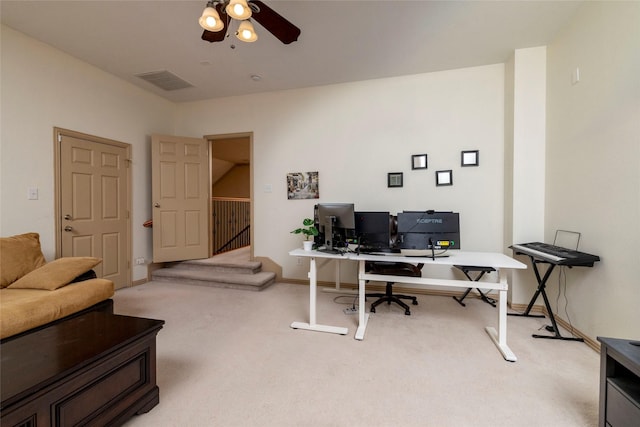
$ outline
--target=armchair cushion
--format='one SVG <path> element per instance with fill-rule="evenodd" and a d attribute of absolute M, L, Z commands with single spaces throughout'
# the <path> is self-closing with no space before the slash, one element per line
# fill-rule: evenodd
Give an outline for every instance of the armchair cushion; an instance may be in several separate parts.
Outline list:
<path fill-rule="evenodd" d="M 63 257 L 48 263 L 28 273 L 7 287 L 10 289 L 30 289 L 55 290 L 70 283 L 77 277 L 87 272 L 97 265 L 102 261 L 100 258 L 90 257 Z"/>
<path fill-rule="evenodd" d="M 5 288 L 28 273 L 47 263 L 41 250 L 38 233 L 26 233 L 24 234 L 0 238 L 0 288 Z"/>

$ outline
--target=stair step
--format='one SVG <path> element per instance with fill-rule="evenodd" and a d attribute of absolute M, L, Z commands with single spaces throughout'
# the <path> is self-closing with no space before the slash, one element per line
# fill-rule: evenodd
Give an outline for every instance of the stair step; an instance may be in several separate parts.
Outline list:
<path fill-rule="evenodd" d="M 216 260 L 214 256 L 214 258 L 195 260 L 189 260 L 165 264 L 165 268 L 170 268 L 214 272 L 245 274 L 255 274 L 261 272 L 261 262 L 255 261 L 232 262 L 220 260 Z"/>
<path fill-rule="evenodd" d="M 241 273 L 231 273 L 201 269 L 185 268 L 175 266 L 167 268 L 164 268 L 153 271 L 152 276 L 153 280 L 203 286 L 219 287 L 259 291 L 269 286 L 275 282 L 276 273 L 270 272 L 258 272 L 253 274 Z"/>

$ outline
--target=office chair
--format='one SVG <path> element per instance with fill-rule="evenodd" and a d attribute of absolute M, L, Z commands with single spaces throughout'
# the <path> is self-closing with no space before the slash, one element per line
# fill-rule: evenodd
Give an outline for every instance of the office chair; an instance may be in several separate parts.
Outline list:
<path fill-rule="evenodd" d="M 423 264 L 414 265 L 409 263 L 397 262 L 389 262 L 367 261 L 365 264 L 365 270 L 369 273 L 373 274 L 392 275 L 415 277 L 421 277 L 421 271 Z M 384 302 L 390 305 L 393 302 L 405 309 L 405 315 L 411 315 L 409 306 L 402 301 L 402 299 L 411 300 L 413 305 L 418 305 L 416 296 L 393 294 L 393 284 L 396 282 L 387 282 L 385 293 L 367 293 L 365 297 L 377 297 L 378 299 L 371 304 L 370 312 L 375 314 L 375 308 Z"/>

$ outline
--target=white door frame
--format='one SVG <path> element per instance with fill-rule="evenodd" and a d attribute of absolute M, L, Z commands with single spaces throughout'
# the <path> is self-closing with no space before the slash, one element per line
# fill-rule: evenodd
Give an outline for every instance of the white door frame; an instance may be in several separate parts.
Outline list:
<path fill-rule="evenodd" d="M 63 135 L 76 138 L 83 139 L 90 142 L 114 146 L 127 149 L 127 160 L 131 165 L 131 145 L 126 143 L 121 142 L 62 128 L 54 127 L 54 206 L 55 228 L 55 257 L 58 258 L 62 255 L 62 230 L 61 193 L 61 178 L 62 174 L 61 165 L 61 141 Z M 132 227 L 131 223 L 132 211 L 132 193 L 131 166 L 127 170 L 125 188 L 127 193 L 126 198 L 127 204 L 126 208 L 128 213 L 127 217 L 126 238 L 126 259 L 128 274 L 128 281 L 127 286 L 132 286 L 132 270 L 131 265 L 132 243 Z"/>

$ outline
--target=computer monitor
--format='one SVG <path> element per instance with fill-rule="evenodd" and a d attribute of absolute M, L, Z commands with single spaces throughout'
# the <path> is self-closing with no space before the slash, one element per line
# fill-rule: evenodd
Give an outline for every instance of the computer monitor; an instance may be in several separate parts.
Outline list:
<path fill-rule="evenodd" d="M 361 250 L 386 250 L 391 248 L 391 217 L 389 211 L 355 211 L 355 233 L 359 246 Z"/>
<path fill-rule="evenodd" d="M 454 212 L 423 211 L 415 212 L 404 211 L 398 214 L 398 244 L 401 249 L 416 250 L 427 250 L 460 249 L 460 237 L 459 214 Z"/>
<path fill-rule="evenodd" d="M 332 251 L 339 247 L 346 247 L 348 238 L 353 237 L 355 230 L 354 207 L 354 203 L 321 203 L 316 205 L 315 212 L 316 223 L 318 224 L 319 238 L 316 242 L 327 251 Z"/>

